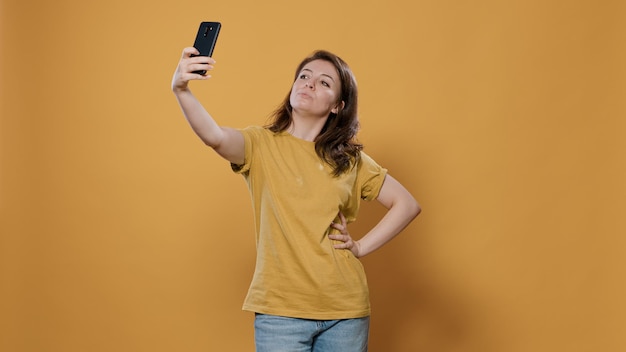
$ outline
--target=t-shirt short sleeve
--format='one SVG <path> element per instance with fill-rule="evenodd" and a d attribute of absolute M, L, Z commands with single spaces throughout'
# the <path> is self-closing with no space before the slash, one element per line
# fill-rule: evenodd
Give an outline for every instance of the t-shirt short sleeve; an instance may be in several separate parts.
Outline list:
<path fill-rule="evenodd" d="M 376 199 L 381 189 L 388 171 L 379 165 L 369 156 L 363 152 L 361 152 L 361 157 L 358 166 L 357 175 L 357 179 L 361 189 L 361 199 L 369 201 Z"/>
<path fill-rule="evenodd" d="M 262 127 L 254 126 L 250 126 L 240 130 L 244 138 L 244 163 L 239 165 L 231 163 L 231 167 L 234 173 L 243 174 L 249 171 L 252 158 L 252 154 L 253 142 L 254 136 L 260 132 L 259 129 L 262 129 Z"/>

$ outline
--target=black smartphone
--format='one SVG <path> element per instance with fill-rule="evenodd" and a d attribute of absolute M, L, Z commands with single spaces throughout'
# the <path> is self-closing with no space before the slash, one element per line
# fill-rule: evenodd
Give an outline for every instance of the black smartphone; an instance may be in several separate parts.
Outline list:
<path fill-rule="evenodd" d="M 221 23 L 217 22 L 202 22 L 199 27 L 195 40 L 194 44 L 193 46 L 201 53 L 197 56 L 206 56 L 211 57 L 213 53 L 221 26 Z M 202 70 L 198 71 L 194 71 L 194 72 L 202 75 L 206 75 L 206 70 Z"/>

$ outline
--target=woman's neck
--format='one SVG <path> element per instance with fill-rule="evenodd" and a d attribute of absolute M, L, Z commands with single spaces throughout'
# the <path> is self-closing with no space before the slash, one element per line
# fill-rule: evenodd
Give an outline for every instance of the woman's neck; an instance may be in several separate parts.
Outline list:
<path fill-rule="evenodd" d="M 294 114 L 290 125 L 287 129 L 287 132 L 294 136 L 294 137 L 308 141 L 314 141 L 320 133 L 326 122 L 327 118 L 311 118 L 313 117 L 305 118 Z"/>

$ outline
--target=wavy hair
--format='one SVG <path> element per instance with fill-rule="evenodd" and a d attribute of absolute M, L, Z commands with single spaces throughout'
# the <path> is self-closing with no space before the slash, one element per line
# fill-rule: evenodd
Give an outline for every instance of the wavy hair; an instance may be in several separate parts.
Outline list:
<path fill-rule="evenodd" d="M 357 113 L 358 96 L 356 79 L 346 62 L 336 55 L 324 50 L 317 50 L 302 61 L 297 68 L 294 79 L 295 81 L 303 67 L 310 62 L 317 60 L 323 60 L 331 63 L 336 69 L 340 77 L 341 93 L 337 102 L 340 108 L 336 114 L 331 112 L 325 124 L 319 134 L 315 139 L 315 150 L 318 156 L 332 167 L 334 176 L 339 176 L 358 163 L 363 146 L 357 141 L 356 136 L 359 129 L 359 123 Z M 293 108 L 290 103 L 291 89 L 286 97 L 270 117 L 271 122 L 265 127 L 275 133 L 284 131 L 291 125 Z M 340 105 L 343 100 L 343 107 Z"/>

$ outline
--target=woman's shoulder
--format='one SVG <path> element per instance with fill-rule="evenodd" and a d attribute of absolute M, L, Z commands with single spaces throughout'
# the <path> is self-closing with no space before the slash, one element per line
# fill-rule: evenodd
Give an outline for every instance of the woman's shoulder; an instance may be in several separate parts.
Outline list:
<path fill-rule="evenodd" d="M 378 162 L 372 157 L 366 153 L 362 150 L 360 150 L 359 153 L 360 154 L 358 162 L 359 167 L 364 167 L 362 166 L 377 168 L 382 168 Z"/>
<path fill-rule="evenodd" d="M 252 125 L 239 130 L 251 144 L 260 144 L 268 146 L 273 145 L 280 140 L 284 143 L 288 142 L 289 138 L 280 138 L 289 134 L 285 132 L 274 132 L 267 127 L 255 125 Z"/>
<path fill-rule="evenodd" d="M 251 125 L 241 129 L 240 130 L 243 134 L 247 134 L 251 136 L 260 137 L 266 138 L 274 134 L 270 130 L 265 127 L 256 125 Z"/>
<path fill-rule="evenodd" d="M 266 128 L 261 126 L 255 125 L 250 125 L 246 127 L 239 130 L 250 133 L 262 133 L 262 132 L 267 130 Z"/>
<path fill-rule="evenodd" d="M 360 151 L 359 149 L 359 159 L 361 160 L 365 160 L 367 162 L 374 161 L 372 157 L 370 156 L 365 152 L 361 149 Z"/>

